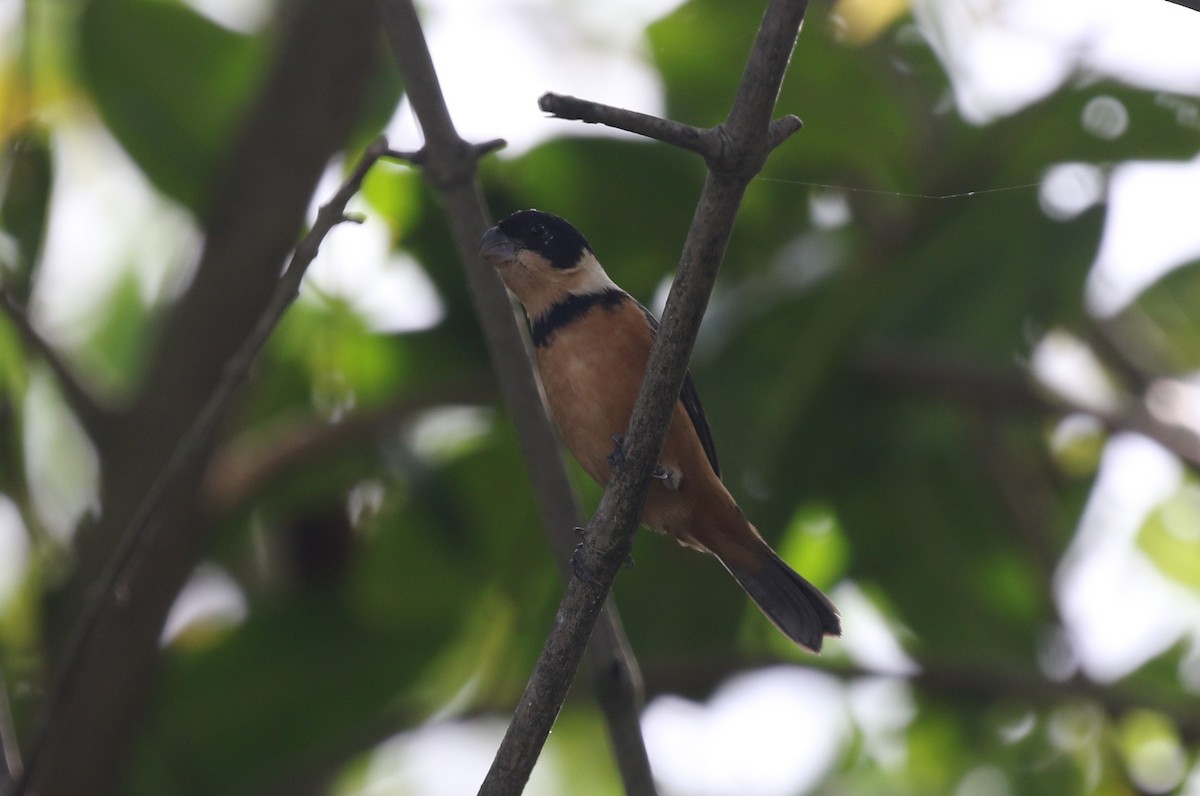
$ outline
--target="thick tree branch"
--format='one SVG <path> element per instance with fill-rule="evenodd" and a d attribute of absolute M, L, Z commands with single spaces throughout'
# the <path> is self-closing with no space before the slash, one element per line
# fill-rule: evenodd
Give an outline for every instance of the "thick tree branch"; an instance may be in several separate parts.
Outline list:
<path fill-rule="evenodd" d="M 700 196 L 625 439 L 624 461 L 611 478 L 599 508 L 592 519 L 578 557 L 579 570 L 588 576 L 572 578 L 545 646 L 480 793 L 489 795 L 521 793 L 564 699 L 603 601 L 629 552 L 647 492 L 649 474 L 661 450 L 669 419 L 680 391 L 695 338 L 736 218 L 743 191 L 765 161 L 772 139 L 769 121 L 807 3 L 802 0 L 771 0 L 765 13 L 729 118 L 719 127 L 724 145 L 718 158 L 706 157 L 710 170 Z"/>
<path fill-rule="evenodd" d="M 64 400 L 79 421 L 84 430 L 93 441 L 100 441 L 111 428 L 113 417 L 79 381 L 73 371 L 61 358 L 58 353 L 34 327 L 24 309 L 19 306 L 8 292 L 0 288 L 0 310 L 15 328 L 28 350 L 42 360 L 54 375 Z"/>
<path fill-rule="evenodd" d="M 73 628 L 54 656 L 55 677 L 35 725 L 20 791 L 52 796 L 114 792 L 138 726 L 140 712 L 153 680 L 163 619 L 199 555 L 205 526 L 197 503 L 206 449 L 185 467 L 161 499 L 145 549 L 135 550 L 137 564 L 119 575 L 121 587 L 98 596 L 93 587 L 142 505 L 148 490 L 200 413 L 230 360 L 261 316 L 279 280 L 280 268 L 298 239 L 312 191 L 331 156 L 344 145 L 361 105 L 362 89 L 375 62 L 378 17 L 370 0 L 302 0 L 286 5 L 274 61 L 215 182 L 211 212 L 205 220 L 205 242 L 192 286 L 172 309 L 139 392 L 101 450 L 103 513 L 90 533 L 78 536 L 79 567 L 51 619 Z M 85 611 L 96 618 L 81 632 L 78 619 Z M 65 654 L 82 638 L 87 638 L 80 651 Z"/>
<path fill-rule="evenodd" d="M 246 379 L 254 362 L 287 309 L 298 295 L 302 279 L 328 232 L 348 218 L 344 215 L 346 204 L 357 193 L 368 170 L 387 150 L 386 140 L 379 138 L 370 146 L 352 173 L 332 198 L 320 208 L 315 223 L 297 246 L 286 270 L 254 328 L 222 372 L 221 378 L 201 410 L 148 490 L 98 581 L 62 657 L 58 678 L 54 683 L 44 709 L 45 716 L 52 720 L 58 713 L 59 701 L 78 686 L 81 660 L 103 613 L 112 609 L 112 603 L 126 599 L 139 568 L 147 566 L 146 552 L 155 546 L 153 535 L 162 529 L 154 520 L 165 495 L 184 475 L 198 466 L 204 454 L 211 449 L 222 421 Z M 30 768 L 36 765 L 41 747 L 36 742 L 30 753 Z"/>
<path fill-rule="evenodd" d="M 515 426 L 532 481 L 542 523 L 565 579 L 570 577 L 569 562 L 577 540 L 573 529 L 581 522 L 582 508 L 564 465 L 557 436 L 549 420 L 531 364 L 532 354 L 522 320 L 496 273 L 478 257 L 478 242 L 491 221 L 476 175 L 476 160 L 497 146 L 498 141 L 473 146 L 459 137 L 445 102 L 412 0 L 380 0 L 386 32 L 426 141 L 424 147 L 411 158 L 437 193 L 448 220 L 497 380 Z M 626 792 L 632 796 L 651 796 L 656 792 L 639 724 L 642 688 L 640 672 L 625 637 L 615 605 L 603 599 L 602 628 L 588 648 L 597 701 L 603 711 Z"/>

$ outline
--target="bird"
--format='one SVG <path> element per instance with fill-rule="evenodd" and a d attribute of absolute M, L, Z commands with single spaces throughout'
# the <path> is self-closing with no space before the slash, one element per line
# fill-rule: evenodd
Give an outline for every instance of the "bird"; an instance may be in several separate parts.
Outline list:
<path fill-rule="evenodd" d="M 504 284 L 525 309 L 545 397 L 564 443 L 584 470 L 603 488 L 620 460 L 620 450 L 658 327 L 653 314 L 611 280 L 585 237 L 569 221 L 544 211 L 529 209 L 512 213 L 487 230 L 480 242 L 480 258 L 495 268 Z M 714 439 L 689 372 L 685 377 L 643 510 L 641 525 L 675 538 L 681 544 L 714 555 L 776 628 L 798 645 L 819 654 L 825 636 L 841 636 L 839 613 L 827 596 L 791 568 L 773 551 L 722 483 Z"/>

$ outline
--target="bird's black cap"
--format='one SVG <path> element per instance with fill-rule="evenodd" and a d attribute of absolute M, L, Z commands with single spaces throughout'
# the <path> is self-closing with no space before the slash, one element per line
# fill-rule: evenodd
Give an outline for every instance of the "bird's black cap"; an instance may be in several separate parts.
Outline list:
<path fill-rule="evenodd" d="M 587 239 L 567 221 L 553 214 L 533 209 L 516 211 L 500 221 L 496 226 L 506 236 L 522 247 L 537 252 L 547 259 L 554 268 L 566 269 L 575 266 L 584 250 L 592 251 Z"/>

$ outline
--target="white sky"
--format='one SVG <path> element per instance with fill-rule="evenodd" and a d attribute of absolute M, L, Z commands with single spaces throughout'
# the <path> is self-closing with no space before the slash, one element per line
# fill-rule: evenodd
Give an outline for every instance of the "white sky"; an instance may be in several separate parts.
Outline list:
<path fill-rule="evenodd" d="M 676 0 L 622 0 L 600 4 L 583 0 L 433 0 L 422 5 L 430 45 L 455 122 L 466 139 L 507 138 L 512 156 L 553 136 L 600 132 L 600 128 L 547 119 L 536 108 L 536 97 L 550 89 L 657 113 L 664 107 L 660 81 L 648 64 L 643 27 L 676 5 Z M 954 72 L 954 95 L 964 117 L 981 122 L 1014 112 L 1077 74 L 1110 75 L 1164 92 L 1200 94 L 1200 14 L 1161 0 L 915 0 L 918 21 Z M 861 696 L 818 674 L 782 668 L 738 679 L 726 685 L 703 706 L 664 697 L 647 707 L 646 732 L 664 787 L 671 793 L 795 794 L 817 780 L 848 742 L 848 722 L 877 723 L 885 740 L 911 708 L 904 687 L 884 686 L 883 718 L 870 719 Z M 147 299 L 175 289 L 197 247 L 197 233 L 187 216 L 157 197 L 114 143 L 92 126 L 67 126 L 57 143 L 58 178 L 43 275 L 35 306 L 36 320 L 52 338 L 69 345 L 85 335 L 125 264 L 133 262 Z M 1148 510 L 1179 483 L 1179 464 L 1149 441 L 1122 435 L 1111 442 L 1078 541 L 1060 572 L 1058 596 L 1080 666 L 1097 678 L 1117 678 L 1182 637 L 1200 638 L 1196 596 L 1169 587 L 1137 551 L 1132 535 Z M 1200 164 L 1191 162 L 1122 164 L 1106 179 L 1084 164 L 1066 164 L 1042 190 L 1042 205 L 1063 216 L 1078 212 L 1105 193 L 1111 211 L 1086 299 L 1097 312 L 1114 312 L 1158 274 L 1200 254 Z M 371 222 L 331 238 L 311 277 L 323 290 L 350 297 L 380 330 L 414 329 L 435 322 L 440 311 L 431 287 L 416 266 L 386 254 L 386 235 Z M 440 727 L 405 735 L 376 760 L 380 783 L 400 776 L 408 793 L 437 794 L 446 769 L 472 771 L 495 748 L 496 727 L 459 731 Z M 847 611 L 845 654 L 866 662 L 906 660 L 877 613 Z M 0 501 L 0 601 L 28 555 L 12 507 Z M 253 28 L 263 17 L 266 0 L 191 0 L 192 4 L 234 27 Z M 388 129 L 393 145 L 408 149 L 421 140 L 405 107 Z M 1098 135 L 1119 134 L 1121 109 L 1101 105 L 1085 123 Z M 56 495 L 43 510 L 84 510 L 94 499 L 93 472 L 73 504 Z M 193 582 L 193 590 L 232 588 L 226 579 L 209 572 Z M 860 622 L 866 638 L 878 632 L 879 644 L 855 651 L 849 641 Z M 816 706 L 833 720 L 818 729 L 796 718 Z M 1178 105 L 1182 122 L 1199 125 L 1193 100 Z M 490 64 L 486 81 L 478 78 L 479 59 Z M 686 758 L 675 755 L 685 738 L 691 743 Z M 360 793 L 391 793 L 394 789 L 372 786 Z M 1045 350 L 1047 374 L 1059 367 Z M 894 758 L 903 745 L 881 744 Z M 433 754 L 451 765 L 426 765 Z M 214 600 L 228 611 L 237 599 Z M 12 22 L 0 11 L 0 32 Z M 709 749 L 697 763 L 694 749 Z M 843 591 L 849 606 L 858 598 Z"/>

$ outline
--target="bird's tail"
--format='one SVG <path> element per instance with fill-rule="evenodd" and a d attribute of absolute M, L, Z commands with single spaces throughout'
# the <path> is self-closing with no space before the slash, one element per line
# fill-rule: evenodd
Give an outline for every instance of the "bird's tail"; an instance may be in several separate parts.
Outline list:
<path fill-rule="evenodd" d="M 759 540 L 761 551 L 756 549 L 747 566 L 735 562 L 735 556 L 718 556 L 724 565 L 770 621 L 782 632 L 796 643 L 816 653 L 820 653 L 824 635 L 841 636 L 840 616 L 831 601 L 818 589 L 789 567 L 766 543 Z M 737 561 L 746 560 L 746 556 L 736 556 Z"/>

